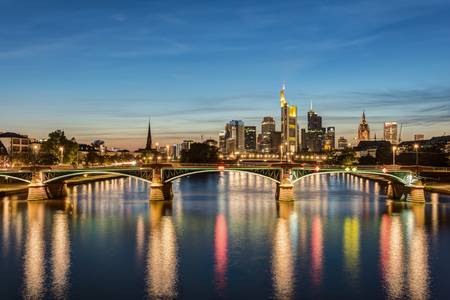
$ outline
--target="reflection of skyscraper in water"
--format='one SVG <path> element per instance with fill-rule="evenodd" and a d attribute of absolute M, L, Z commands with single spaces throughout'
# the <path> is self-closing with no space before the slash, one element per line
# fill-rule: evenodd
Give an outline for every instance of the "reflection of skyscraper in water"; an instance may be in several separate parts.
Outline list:
<path fill-rule="evenodd" d="M 147 289 L 149 298 L 175 298 L 177 295 L 177 247 L 175 227 L 172 220 L 170 203 L 162 202 L 152 202 L 150 205 L 150 217 L 151 225 L 147 257 Z"/>
<path fill-rule="evenodd" d="M 321 217 L 317 215 L 313 217 L 312 225 L 311 242 L 311 257 L 312 271 L 311 269 L 312 275 L 312 282 L 315 286 L 319 286 L 321 282 L 322 278 L 323 264 L 323 233 L 322 222 Z"/>
<path fill-rule="evenodd" d="M 292 212 L 292 207 L 285 207 L 283 203 L 279 203 L 278 211 L 279 215 L 276 225 L 273 243 L 272 264 L 272 273 L 274 290 L 276 299 L 291 299 L 294 297 L 295 271 L 294 267 L 295 263 L 295 254 L 292 249 L 292 243 L 290 233 L 291 230 L 290 225 L 290 216 Z"/>
<path fill-rule="evenodd" d="M 351 279 L 351 285 L 355 287 L 358 285 L 359 269 L 360 240 L 359 224 L 360 220 L 356 217 L 350 218 L 346 217 L 344 221 L 343 240 L 344 263 L 346 272 Z"/>
<path fill-rule="evenodd" d="M 386 289 L 389 298 L 397 299 L 401 298 L 416 299 L 425 299 L 429 297 L 429 273 L 428 250 L 428 243 L 424 227 L 420 223 L 415 223 L 414 214 L 408 210 L 403 210 L 400 215 L 383 215 L 380 228 L 380 258 L 381 272 Z M 405 233 L 410 235 L 410 237 L 405 237 Z"/>
<path fill-rule="evenodd" d="M 215 256 L 215 277 L 216 287 L 220 293 L 221 292 L 224 291 L 226 286 L 226 276 L 228 260 L 228 232 L 226 220 L 225 216 L 222 214 L 218 214 L 216 218 L 215 228 L 214 232 L 215 238 L 214 236 Z"/>
<path fill-rule="evenodd" d="M 59 211 L 53 217 L 52 249 L 52 291 L 55 299 L 64 299 L 68 286 L 68 282 L 70 266 L 70 243 L 69 234 L 68 215 Z"/>

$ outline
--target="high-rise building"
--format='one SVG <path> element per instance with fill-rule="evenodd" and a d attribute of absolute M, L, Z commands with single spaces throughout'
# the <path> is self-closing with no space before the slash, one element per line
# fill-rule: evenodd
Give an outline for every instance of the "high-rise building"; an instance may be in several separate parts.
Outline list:
<path fill-rule="evenodd" d="M 268 117 L 264 117 L 261 123 L 261 136 L 259 142 L 259 151 L 263 152 L 264 153 L 270 153 L 272 150 L 272 133 L 275 132 L 276 125 L 275 121 L 272 117 L 266 116 Z"/>
<path fill-rule="evenodd" d="M 324 137 L 323 150 L 326 151 L 334 150 L 335 148 L 335 127 L 327 127 L 326 132 Z"/>
<path fill-rule="evenodd" d="M 348 144 L 349 144 L 347 139 L 345 137 L 341 136 L 340 138 L 339 136 L 338 143 L 338 149 L 340 149 L 340 150 L 348 148 Z"/>
<path fill-rule="evenodd" d="M 226 153 L 230 154 L 235 152 L 244 151 L 245 149 L 245 141 L 244 126 L 244 122 L 240 120 L 233 120 L 226 124 L 225 130 L 226 148 Z"/>
<path fill-rule="evenodd" d="M 308 122 L 307 126 L 307 130 L 303 128 L 301 131 L 301 136 L 302 150 L 313 152 L 320 152 L 324 150 L 328 151 L 335 147 L 335 127 L 328 127 L 328 129 L 322 127 L 322 117 L 315 112 L 312 107 L 312 103 L 311 101 L 310 109 L 307 114 L 307 118 Z"/>
<path fill-rule="evenodd" d="M 225 136 L 226 136 L 225 130 L 221 130 L 219 133 L 219 152 L 224 153 L 226 153 L 226 140 Z"/>
<path fill-rule="evenodd" d="M 368 123 L 365 116 L 365 112 L 363 112 L 361 121 L 359 125 L 358 132 L 358 140 L 361 141 L 365 141 L 370 140 L 370 131 Z"/>
<path fill-rule="evenodd" d="M 152 140 L 151 129 L 150 120 L 149 120 L 147 136 L 146 145 L 145 150 L 149 150 L 148 151 L 152 150 Z"/>
<path fill-rule="evenodd" d="M 308 151 L 311 152 L 321 152 L 323 148 L 325 131 L 325 127 L 320 130 L 306 131 L 306 129 L 302 128 L 301 131 L 302 146 L 302 150 Z"/>
<path fill-rule="evenodd" d="M 322 130 L 322 117 L 318 115 L 318 114 L 314 112 L 312 107 L 312 103 L 311 101 L 310 109 L 307 115 L 308 121 L 308 131 Z"/>
<path fill-rule="evenodd" d="M 414 134 L 414 139 L 415 141 L 419 141 L 424 140 L 424 134 Z"/>
<path fill-rule="evenodd" d="M 397 129 L 397 122 L 384 122 L 384 140 L 391 142 L 391 144 L 397 144 L 398 140 Z"/>
<path fill-rule="evenodd" d="M 244 143 L 245 151 L 253 152 L 256 151 L 256 126 L 245 126 L 244 129 Z"/>
<path fill-rule="evenodd" d="M 280 153 L 280 147 L 282 140 L 282 135 L 280 131 L 273 131 L 270 136 L 270 140 L 271 148 L 269 152 L 272 153 Z"/>
<path fill-rule="evenodd" d="M 276 130 L 276 124 L 274 119 L 272 118 L 274 117 L 267 116 L 265 117 L 264 117 L 261 123 L 261 133 L 263 134 L 273 132 Z"/>
<path fill-rule="evenodd" d="M 193 143 L 195 142 L 192 140 L 183 140 L 182 144 L 181 145 L 181 150 L 189 150 L 191 146 L 192 142 Z"/>
<path fill-rule="evenodd" d="M 281 117 L 281 125 L 282 143 L 288 146 L 284 150 L 295 154 L 298 150 L 298 134 L 297 111 L 297 106 L 293 105 L 289 105 L 285 97 L 285 86 L 284 84 L 280 92 Z"/>

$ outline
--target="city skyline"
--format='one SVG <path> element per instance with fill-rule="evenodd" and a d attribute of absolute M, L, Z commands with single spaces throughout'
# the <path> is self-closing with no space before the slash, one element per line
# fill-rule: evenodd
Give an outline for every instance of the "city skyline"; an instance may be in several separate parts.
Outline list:
<path fill-rule="evenodd" d="M 423 133 L 427 138 L 442 135 L 449 124 L 450 74 L 449 44 L 450 20 L 446 17 L 450 9 L 450 4 L 445 1 L 419 1 L 379 3 L 353 1 L 321 3 L 288 1 L 278 5 L 260 0 L 257 6 L 235 2 L 216 4 L 197 2 L 193 4 L 136 2 L 133 6 L 112 1 L 107 8 L 99 2 L 77 3 L 70 6 L 48 1 L 39 3 L 1 2 L 0 36 L 5 42 L 0 49 L 1 132 L 12 131 L 43 139 L 53 129 L 61 129 L 81 143 L 103 138 L 109 145 L 133 149 L 144 147 L 148 121 L 151 115 L 154 140 L 163 144 L 176 142 L 183 138 L 217 137 L 218 132 L 228 120 L 238 119 L 258 128 L 263 116 L 273 116 L 280 125 L 278 92 L 284 80 L 287 84 L 287 100 L 298 107 L 299 127 L 305 127 L 309 102 L 313 101 L 315 111 L 325 118 L 324 127 L 336 126 L 336 137 L 343 136 L 350 140 L 356 136 L 361 113 L 365 109 L 372 133 L 382 138 L 384 121 L 394 121 L 403 125 L 402 140 L 412 140 L 414 134 Z"/>

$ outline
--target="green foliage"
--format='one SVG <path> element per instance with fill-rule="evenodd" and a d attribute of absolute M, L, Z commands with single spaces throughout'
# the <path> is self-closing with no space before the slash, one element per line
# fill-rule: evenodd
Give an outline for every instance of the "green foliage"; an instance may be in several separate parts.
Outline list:
<path fill-rule="evenodd" d="M 104 157 L 100 155 L 97 151 L 93 150 L 91 150 L 91 152 L 90 150 L 86 156 L 85 161 L 85 163 L 88 165 L 92 165 L 103 164 L 104 162 Z"/>
<path fill-rule="evenodd" d="M 218 151 L 217 147 L 202 143 L 192 143 L 189 150 L 183 150 L 181 153 L 181 163 L 213 163 L 218 161 Z"/>
<path fill-rule="evenodd" d="M 341 154 L 335 157 L 335 164 L 340 165 L 350 166 L 354 164 L 355 160 L 355 153 L 351 148 L 342 150 Z"/>
<path fill-rule="evenodd" d="M 42 143 L 40 151 L 39 156 L 37 156 L 41 158 L 40 162 L 52 162 L 52 164 L 58 163 L 73 164 L 77 162 L 78 144 L 73 137 L 70 141 L 65 135 L 64 132 L 65 131 L 57 130 L 50 133 L 48 139 Z M 61 147 L 63 150 L 63 158 L 61 162 Z"/>

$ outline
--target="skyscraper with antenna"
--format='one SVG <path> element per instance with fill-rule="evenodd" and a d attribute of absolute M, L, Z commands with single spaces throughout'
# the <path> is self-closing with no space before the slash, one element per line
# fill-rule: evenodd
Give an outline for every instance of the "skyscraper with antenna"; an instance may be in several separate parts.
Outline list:
<path fill-rule="evenodd" d="M 289 105 L 286 99 L 285 95 L 286 87 L 284 82 L 280 93 L 281 119 L 281 127 L 282 143 L 284 148 L 283 152 L 293 154 L 298 152 L 298 134 L 297 111 L 297 106 L 293 105 Z"/>

